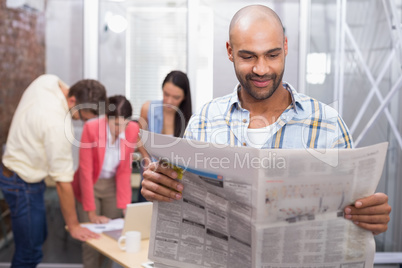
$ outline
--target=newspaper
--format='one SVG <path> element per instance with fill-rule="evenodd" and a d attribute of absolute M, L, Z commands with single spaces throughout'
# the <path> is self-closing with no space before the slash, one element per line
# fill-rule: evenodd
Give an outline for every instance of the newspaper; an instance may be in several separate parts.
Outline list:
<path fill-rule="evenodd" d="M 343 208 L 358 199 L 373 194 L 381 176 L 388 144 L 384 143 L 357 149 L 328 149 L 324 150 L 298 149 L 258 149 L 247 147 L 233 147 L 176 138 L 143 131 L 142 138 L 145 148 L 153 157 L 162 159 L 174 167 L 178 167 L 179 179 L 184 186 L 181 200 L 169 202 L 154 202 L 151 234 L 148 258 L 155 262 L 155 267 L 183 267 L 187 268 L 210 267 L 225 268 L 264 267 L 372 267 L 375 253 L 375 243 L 372 233 L 361 228 L 343 217 Z"/>

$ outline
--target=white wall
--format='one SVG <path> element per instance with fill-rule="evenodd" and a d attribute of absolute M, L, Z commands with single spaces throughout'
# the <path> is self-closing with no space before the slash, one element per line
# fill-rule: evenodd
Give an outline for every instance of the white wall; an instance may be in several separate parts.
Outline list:
<path fill-rule="evenodd" d="M 126 73 L 125 69 L 126 51 L 126 32 L 116 33 L 107 28 L 105 18 L 107 12 L 111 12 L 112 14 L 126 16 L 126 10 L 117 4 L 112 2 L 102 1 L 99 7 L 99 70 L 99 77 L 106 87 L 108 91 L 108 96 L 117 95 L 125 95 L 126 83 Z"/>
<path fill-rule="evenodd" d="M 46 73 L 54 74 L 58 76 L 70 86 L 79 80 L 83 79 L 83 0 L 47 0 L 46 11 Z M 82 128 L 82 122 L 73 120 L 74 125 L 75 139 L 80 140 Z M 78 148 L 73 145 L 73 150 L 74 170 L 78 164 Z"/>
<path fill-rule="evenodd" d="M 83 78 L 83 29 L 82 25 L 83 21 L 83 9 L 82 0 L 47 0 L 46 13 L 46 72 L 57 75 L 68 84 L 70 85 Z"/>

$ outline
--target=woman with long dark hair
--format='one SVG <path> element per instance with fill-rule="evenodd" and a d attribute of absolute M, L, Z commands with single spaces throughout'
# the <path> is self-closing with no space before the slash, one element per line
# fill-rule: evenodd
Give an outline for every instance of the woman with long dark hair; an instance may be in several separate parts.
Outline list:
<path fill-rule="evenodd" d="M 142 105 L 139 122 L 142 129 L 155 133 L 168 135 L 176 137 L 182 137 L 189 120 L 192 114 L 191 94 L 189 80 L 186 74 L 180 71 L 175 70 L 167 74 L 162 84 L 163 98 L 162 100 L 147 101 Z M 139 145 L 139 151 L 143 157 L 143 166 L 147 167 L 150 161 L 150 157 L 143 147 Z"/>
<path fill-rule="evenodd" d="M 169 135 L 176 137 L 182 137 L 192 114 L 192 110 L 190 86 L 189 80 L 186 74 L 180 71 L 175 70 L 167 74 L 162 84 L 163 100 L 148 101 L 142 105 L 139 123 L 142 129 L 155 133 Z M 139 151 L 143 156 L 142 167 L 146 168 L 150 162 L 150 157 L 144 148 L 139 144 Z M 140 186 L 139 197 L 139 202 L 146 201 L 141 194 L 141 188 Z"/>
<path fill-rule="evenodd" d="M 192 114 L 191 96 L 189 80 L 186 74 L 180 71 L 171 71 L 165 78 L 162 84 L 163 100 L 151 101 L 144 103 L 141 109 L 140 122 L 142 128 L 160 134 L 171 135 L 175 137 L 182 137 L 188 122 Z"/>

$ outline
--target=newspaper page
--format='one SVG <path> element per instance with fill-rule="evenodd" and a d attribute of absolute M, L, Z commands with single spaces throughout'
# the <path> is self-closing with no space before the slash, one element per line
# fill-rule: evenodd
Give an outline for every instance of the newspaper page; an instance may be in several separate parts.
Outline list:
<path fill-rule="evenodd" d="M 358 199 L 374 193 L 381 175 L 387 148 L 387 142 L 363 148 L 351 149 L 304 150 L 300 149 L 258 149 L 247 147 L 232 147 L 171 137 L 142 131 L 143 144 L 150 154 L 175 168 L 184 187 L 182 200 L 167 202 L 154 202 L 151 234 L 148 258 L 154 261 L 156 267 L 216 267 L 220 268 L 261 267 L 373 267 L 375 245 L 372 233 L 358 227 L 350 221 L 343 218 L 343 208 Z"/>

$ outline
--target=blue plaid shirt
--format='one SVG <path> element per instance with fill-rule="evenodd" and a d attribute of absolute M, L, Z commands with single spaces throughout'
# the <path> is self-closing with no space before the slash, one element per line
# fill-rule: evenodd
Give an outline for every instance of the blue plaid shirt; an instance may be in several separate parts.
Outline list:
<path fill-rule="evenodd" d="M 292 98 L 292 102 L 272 126 L 273 130 L 262 148 L 352 148 L 352 140 L 347 127 L 344 122 L 335 109 L 329 106 L 303 94 L 297 93 L 292 86 L 284 82 L 283 85 L 290 93 Z M 233 93 L 213 100 L 207 103 L 195 114 L 191 118 L 187 127 L 184 138 L 220 144 L 227 144 L 233 146 L 250 146 L 250 141 L 248 138 L 247 131 L 250 120 L 250 112 L 241 106 L 238 96 L 239 85 L 237 85 Z"/>

